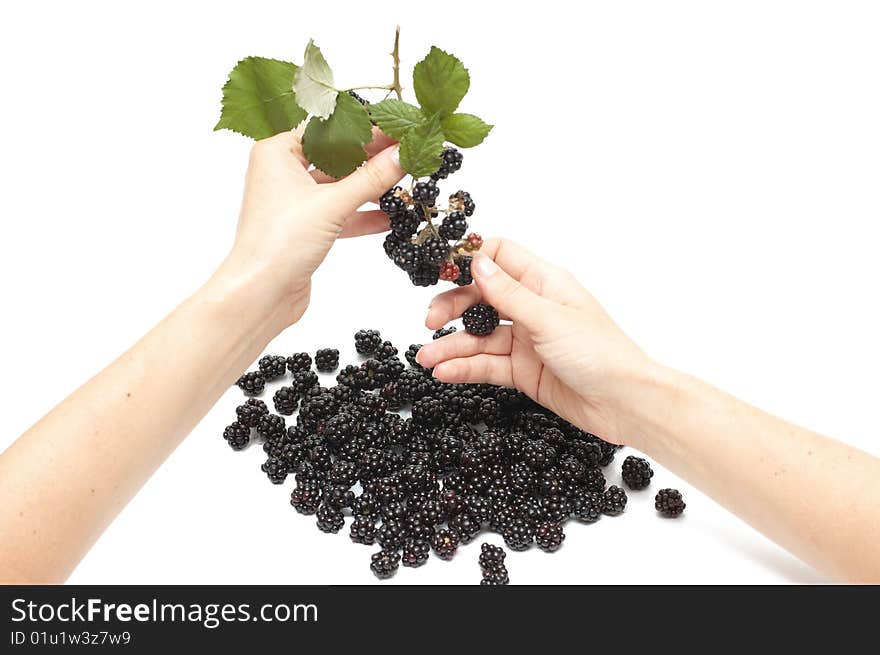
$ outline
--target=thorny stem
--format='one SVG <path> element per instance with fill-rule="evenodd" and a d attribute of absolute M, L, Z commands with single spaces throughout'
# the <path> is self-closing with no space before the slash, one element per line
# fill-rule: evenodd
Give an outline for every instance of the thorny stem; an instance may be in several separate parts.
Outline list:
<path fill-rule="evenodd" d="M 389 90 L 392 90 L 396 93 L 398 100 L 402 100 L 402 87 L 400 83 L 400 71 L 399 45 L 400 28 L 399 24 L 396 28 L 393 51 L 390 53 L 393 59 L 393 80 Z"/>

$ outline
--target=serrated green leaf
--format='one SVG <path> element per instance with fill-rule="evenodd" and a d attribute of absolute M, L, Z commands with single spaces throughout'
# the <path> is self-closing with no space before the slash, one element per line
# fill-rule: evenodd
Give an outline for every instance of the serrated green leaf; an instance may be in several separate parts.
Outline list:
<path fill-rule="evenodd" d="M 460 147 L 467 148 L 479 145 L 489 133 L 493 127 L 474 115 L 462 113 L 457 113 L 442 119 L 442 128 L 447 140 Z"/>
<path fill-rule="evenodd" d="M 249 57 L 238 62 L 229 75 L 228 80 L 222 89 L 221 116 L 213 130 L 228 129 L 257 140 L 291 129 L 300 123 L 306 116 L 306 112 L 298 105 L 291 85 L 298 67 L 294 63 L 259 57 Z"/>
<path fill-rule="evenodd" d="M 371 117 L 385 134 L 399 140 L 411 129 L 425 122 L 427 118 L 418 107 L 396 99 L 386 99 L 386 100 L 367 106 Z"/>
<path fill-rule="evenodd" d="M 303 66 L 295 73 L 292 87 L 296 95 L 299 105 L 309 113 L 324 119 L 328 118 L 333 112 L 337 101 L 338 92 L 334 87 L 333 73 L 318 47 L 311 39 L 305 50 Z"/>
<path fill-rule="evenodd" d="M 437 171 L 441 163 L 440 156 L 443 148 L 444 138 L 439 114 L 435 114 L 432 118 L 408 131 L 400 141 L 400 162 L 404 170 L 416 178 L 429 175 Z"/>
<path fill-rule="evenodd" d="M 468 72 L 460 60 L 436 47 L 432 47 L 428 55 L 414 67 L 413 82 L 415 93 L 424 112 L 428 115 L 439 113 L 442 117 L 453 113 L 468 90 L 470 81 Z"/>
<path fill-rule="evenodd" d="M 356 99 L 347 94 L 340 94 L 336 102 L 335 111 L 326 119 L 311 117 L 303 136 L 303 151 L 310 162 L 326 174 L 339 178 L 348 175 L 364 162 L 367 156 L 363 146 L 372 139 L 372 126 L 368 114 Z"/>

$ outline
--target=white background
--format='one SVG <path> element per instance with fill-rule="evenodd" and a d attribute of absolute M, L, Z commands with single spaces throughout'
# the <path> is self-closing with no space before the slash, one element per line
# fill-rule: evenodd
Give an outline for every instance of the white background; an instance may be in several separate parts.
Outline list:
<path fill-rule="evenodd" d="M 484 145 L 469 154 L 455 184 L 471 190 L 479 206 L 471 226 L 483 233 L 510 236 L 572 269 L 647 352 L 780 415 L 878 454 L 878 220 L 880 216 L 880 10 L 874 2 L 778 2 L 476 3 L 359 2 L 66 3 L 32 2 L 4 6 L 0 20 L 0 186 L 0 272 L 3 300 L 0 348 L 4 447 L 69 392 L 119 354 L 208 276 L 232 239 L 249 142 L 236 134 L 211 132 L 219 113 L 220 88 L 237 59 L 253 54 L 298 60 L 309 37 L 316 37 L 342 84 L 386 83 L 394 23 L 403 24 L 402 54 L 409 68 L 435 43 L 464 59 L 473 87 L 462 107 L 498 125 Z M 113 524 L 70 579 L 80 583 L 372 583 L 368 548 L 320 532 L 287 504 L 290 487 L 270 485 L 259 469 L 262 452 L 232 453 L 220 437 L 241 395 L 230 391 Z M 514 583 L 815 582 L 822 578 L 677 478 L 657 467 L 656 485 L 679 487 L 689 506 L 682 521 L 656 519 L 650 492 L 633 493 L 625 515 L 588 526 L 569 524 L 565 547 L 552 557 L 535 550 L 508 555 Z M 360 327 L 378 328 L 401 346 L 428 338 L 421 324 L 432 291 L 412 288 L 381 252 L 379 237 L 338 244 L 316 277 L 312 304 L 303 321 L 279 337 L 269 350 L 279 353 L 341 345 L 352 355 L 351 334 Z M 390 583 L 477 583 L 476 544 L 448 564 L 433 558 L 422 570 L 402 570 Z M 619 481 L 620 455 L 608 474 Z"/>

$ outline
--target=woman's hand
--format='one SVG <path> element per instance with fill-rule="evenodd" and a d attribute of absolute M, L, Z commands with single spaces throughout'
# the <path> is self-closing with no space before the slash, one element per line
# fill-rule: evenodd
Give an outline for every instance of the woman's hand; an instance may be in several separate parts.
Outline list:
<path fill-rule="evenodd" d="M 441 293 L 432 302 L 426 321 L 430 329 L 440 328 L 477 302 L 485 302 L 496 307 L 502 318 L 512 321 L 512 325 L 500 325 L 489 337 L 477 337 L 464 332 L 458 332 L 424 345 L 418 353 L 418 362 L 427 367 L 434 367 L 434 376 L 445 382 L 484 382 L 515 387 L 583 429 L 616 443 L 625 443 L 629 436 L 625 423 L 628 387 L 630 383 L 650 376 L 654 365 L 620 329 L 597 302 L 569 273 L 538 258 L 517 244 L 506 240 L 488 240 L 473 260 L 471 268 L 476 284 Z"/>
<path fill-rule="evenodd" d="M 336 239 L 380 232 L 388 229 L 388 218 L 379 210 L 356 211 L 366 202 L 374 201 L 403 177 L 395 142 L 376 130 L 373 142 L 366 147 L 370 160 L 349 176 L 337 181 L 318 171 L 309 171 L 309 164 L 302 152 L 302 127 L 258 142 L 252 148 L 238 230 L 232 251 L 217 273 L 220 278 L 242 281 L 262 296 L 266 307 L 283 306 L 284 310 L 276 329 L 280 331 L 300 318 L 308 305 L 311 275 L 321 263 Z"/>

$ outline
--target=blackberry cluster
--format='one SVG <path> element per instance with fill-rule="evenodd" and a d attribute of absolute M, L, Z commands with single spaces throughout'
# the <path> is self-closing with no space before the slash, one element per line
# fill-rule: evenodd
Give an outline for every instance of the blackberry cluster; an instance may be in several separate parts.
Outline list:
<path fill-rule="evenodd" d="M 672 489 L 661 489 L 655 497 L 655 508 L 662 516 L 670 518 L 678 517 L 684 510 L 686 506 L 681 494 L 678 490 Z"/>
<path fill-rule="evenodd" d="M 436 202 L 441 192 L 436 182 L 447 178 L 461 168 L 463 156 L 457 148 L 448 147 L 443 150 L 438 170 L 425 181 L 415 181 L 409 190 L 398 186 L 388 190 L 380 199 L 380 209 L 388 215 L 391 230 L 382 245 L 387 257 L 408 274 L 412 283 L 417 286 L 433 286 L 441 279 L 463 286 L 471 283 L 470 267 L 471 253 L 482 246 L 482 239 L 476 234 L 465 235 L 468 228 L 467 218 L 474 214 L 475 204 L 469 193 L 461 190 L 450 196 L 446 207 L 438 207 Z"/>
<path fill-rule="evenodd" d="M 469 333 L 478 336 L 486 336 L 492 333 L 499 324 L 499 316 L 497 311 L 493 306 L 483 303 L 479 303 L 466 310 L 462 315 L 462 320 L 465 330 Z"/>
<path fill-rule="evenodd" d="M 232 448 L 242 448 L 257 439 L 266 455 L 262 470 L 273 484 L 295 479 L 289 502 L 300 514 L 314 516 L 317 527 L 324 532 L 339 533 L 350 515 L 348 533 L 352 542 L 382 547 L 371 559 L 371 569 L 380 577 L 392 576 L 401 563 L 408 567 L 422 566 L 433 555 L 448 560 L 487 529 L 499 535 L 511 550 L 526 550 L 534 545 L 550 553 L 563 545 L 565 524 L 572 518 L 589 523 L 624 510 L 627 495 L 621 488 L 606 486 L 602 468 L 611 462 L 617 447 L 581 430 L 515 390 L 492 385 L 442 383 L 415 362 L 416 344 L 406 351 L 407 367 L 398 355 L 398 349 L 375 330 L 359 330 L 354 342 L 364 361 L 340 368 L 335 386 L 323 387 L 311 367 L 313 358 L 303 352 L 284 360 L 292 383 L 279 387 L 273 398 L 277 413 L 272 413 L 261 400 L 250 398 L 236 409 L 238 420 L 224 430 L 224 437 Z M 508 584 L 502 549 L 487 544 L 480 553 L 484 585 Z M 326 349 L 315 354 L 315 366 L 324 361 Z M 412 411 L 408 419 L 397 413 L 398 408 Z M 452 332 L 447 329 L 434 333 L 438 338 Z M 277 370 L 280 360 L 276 357 L 271 365 Z"/>
<path fill-rule="evenodd" d="M 645 489 L 649 485 L 654 473 L 650 466 L 649 462 L 645 459 L 633 456 L 627 456 L 624 461 L 622 467 L 622 479 L 630 489 L 637 490 Z"/>

